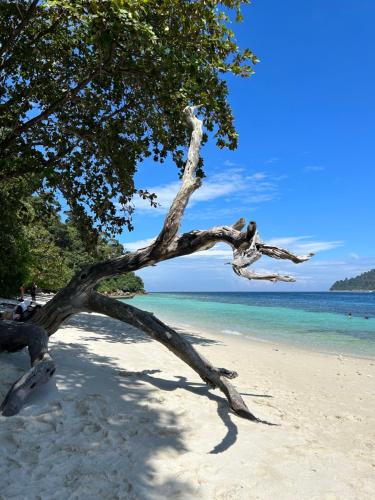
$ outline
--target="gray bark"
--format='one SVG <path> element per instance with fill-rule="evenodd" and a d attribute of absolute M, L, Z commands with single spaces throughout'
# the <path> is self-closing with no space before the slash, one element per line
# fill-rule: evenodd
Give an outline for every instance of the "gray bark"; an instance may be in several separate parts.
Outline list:
<path fill-rule="evenodd" d="M 51 357 L 48 352 L 48 334 L 43 328 L 35 324 L 23 323 L 19 323 L 12 321 L 0 321 L 0 350 L 15 351 L 27 346 L 29 352 L 31 363 L 31 368 L 11 386 L 0 406 L 0 411 L 3 416 L 11 416 L 18 413 L 31 393 L 43 384 L 49 381 L 55 371 L 55 365 Z"/>
<path fill-rule="evenodd" d="M 46 381 L 54 370 L 53 363 L 47 352 L 48 336 L 53 334 L 67 318 L 80 312 L 89 311 L 102 313 L 135 326 L 162 344 L 186 363 L 211 387 L 218 388 L 224 393 L 232 410 L 239 416 L 257 422 L 262 422 L 251 413 L 235 388 L 227 381 L 237 376 L 236 372 L 225 368 L 217 368 L 197 352 L 193 346 L 181 335 L 149 313 L 97 293 L 94 288 L 102 279 L 154 265 L 159 262 L 209 249 L 219 242 L 223 242 L 231 246 L 233 253 L 232 269 L 235 273 L 248 279 L 279 281 L 295 281 L 292 277 L 274 273 L 262 274 L 252 272 L 247 268 L 264 255 L 278 259 L 287 259 L 298 264 L 309 259 L 313 255 L 297 256 L 287 250 L 267 245 L 261 242 L 255 222 L 251 221 L 244 232 L 246 221 L 242 218 L 230 226 L 217 226 L 210 229 L 193 231 L 179 235 L 178 233 L 184 212 L 191 196 L 201 185 L 201 179 L 196 177 L 202 133 L 202 123 L 195 115 L 195 107 L 189 107 L 184 110 L 184 116 L 191 131 L 191 139 L 184 171 L 180 188 L 170 208 L 161 231 L 153 243 L 146 247 L 120 257 L 91 265 L 79 272 L 64 289 L 59 292 L 30 319 L 32 324 L 23 326 L 10 321 L 7 327 L 0 328 L 0 350 L 14 351 L 28 346 L 32 362 L 32 369 L 12 386 L 2 406 L 3 415 L 11 415 L 18 411 L 30 391 Z M 32 326 L 38 330 L 33 330 L 35 339 L 30 343 L 30 337 L 27 333 Z"/>

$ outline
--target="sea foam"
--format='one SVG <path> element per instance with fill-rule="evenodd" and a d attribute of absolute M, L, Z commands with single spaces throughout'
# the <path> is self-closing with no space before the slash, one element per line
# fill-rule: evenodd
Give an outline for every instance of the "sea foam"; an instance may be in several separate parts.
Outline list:
<path fill-rule="evenodd" d="M 226 330 L 221 330 L 222 333 L 233 335 L 239 336 L 243 336 L 244 334 L 235 330 L 231 330 L 225 329 Z"/>

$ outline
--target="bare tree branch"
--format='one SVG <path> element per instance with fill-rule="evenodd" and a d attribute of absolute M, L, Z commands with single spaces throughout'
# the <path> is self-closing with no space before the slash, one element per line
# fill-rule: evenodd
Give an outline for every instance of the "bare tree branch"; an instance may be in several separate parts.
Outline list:
<path fill-rule="evenodd" d="M 315 253 L 310 253 L 306 255 L 298 256 L 294 254 L 288 250 L 281 248 L 264 244 L 259 244 L 258 247 L 260 252 L 264 255 L 277 259 L 283 259 L 290 260 L 295 263 L 301 263 L 306 261 L 310 259 Z"/>
<path fill-rule="evenodd" d="M 195 348 L 173 329 L 163 323 L 152 314 L 141 310 L 137 308 L 102 295 L 96 292 L 90 294 L 89 304 L 90 310 L 107 315 L 125 322 L 134 326 L 140 329 L 155 340 L 161 343 L 187 364 L 212 388 L 219 388 L 226 396 L 230 406 L 234 412 L 243 418 L 253 421 L 267 423 L 260 420 L 251 413 L 240 395 L 237 391 L 226 379 L 236 378 L 237 373 L 223 368 L 216 368 L 206 359 L 195 350 Z"/>
<path fill-rule="evenodd" d="M 199 152 L 203 135 L 202 126 L 202 121 L 197 118 L 194 114 L 196 107 L 186 107 L 183 112 L 188 125 L 191 129 L 191 138 L 188 153 L 181 185 L 179 191 L 174 199 L 165 219 L 163 228 L 153 244 L 154 254 L 160 255 L 171 243 L 178 231 L 180 226 L 182 217 L 191 195 L 196 190 L 201 186 L 201 179 L 195 176 L 199 161 Z"/>

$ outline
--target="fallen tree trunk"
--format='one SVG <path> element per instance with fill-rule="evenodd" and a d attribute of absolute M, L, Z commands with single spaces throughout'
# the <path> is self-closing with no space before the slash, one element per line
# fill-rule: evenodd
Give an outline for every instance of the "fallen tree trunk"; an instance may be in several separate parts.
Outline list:
<path fill-rule="evenodd" d="M 0 321 L 0 351 L 4 350 L 13 352 L 21 349 L 27 345 L 31 362 L 31 368 L 12 385 L 0 406 L 0 411 L 3 416 L 11 416 L 18 413 L 26 400 L 32 392 L 48 381 L 55 371 L 55 364 L 48 352 L 48 341 L 49 337 L 46 331 L 41 327 L 35 324 L 30 323 L 20 323 L 12 321 Z"/>
<path fill-rule="evenodd" d="M 189 107 L 184 110 L 185 118 L 191 130 L 191 140 L 181 186 L 170 208 L 161 231 L 153 243 L 146 247 L 120 257 L 91 265 L 76 274 L 69 284 L 57 294 L 30 319 L 28 323 L 0 322 L 0 350 L 13 351 L 28 347 L 31 359 L 32 368 L 11 387 L 1 407 L 2 414 L 9 416 L 17 413 L 28 395 L 42 383 L 45 383 L 54 372 L 54 364 L 47 351 L 49 336 L 56 332 L 64 321 L 73 315 L 85 311 L 98 312 L 136 326 L 155 340 L 160 342 L 198 373 L 201 378 L 211 387 L 218 388 L 224 393 L 232 410 L 241 417 L 257 422 L 263 422 L 251 413 L 238 392 L 227 380 L 237 376 L 237 372 L 224 368 L 217 368 L 197 352 L 193 346 L 181 335 L 149 313 L 100 294 L 95 291 L 95 287 L 102 279 L 154 265 L 159 262 L 211 248 L 218 242 L 223 242 L 231 246 L 233 251 L 233 260 L 231 264 L 234 272 L 240 276 L 250 279 L 277 281 L 295 281 L 292 277 L 274 273 L 260 274 L 249 271 L 248 267 L 264 255 L 278 259 L 288 259 L 295 263 L 305 262 L 313 255 L 297 256 L 287 250 L 265 245 L 261 241 L 254 221 L 250 222 L 245 231 L 241 231 L 246 225 L 245 219 L 240 219 L 231 226 L 217 226 L 210 229 L 193 231 L 180 235 L 178 233 L 184 211 L 193 192 L 201 186 L 201 180 L 195 175 L 199 162 L 199 151 L 202 138 L 202 122 L 194 115 L 195 107 Z"/>

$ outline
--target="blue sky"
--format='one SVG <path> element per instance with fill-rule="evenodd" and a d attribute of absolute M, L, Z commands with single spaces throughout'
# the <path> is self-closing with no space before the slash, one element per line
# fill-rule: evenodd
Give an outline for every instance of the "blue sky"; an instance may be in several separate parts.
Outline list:
<path fill-rule="evenodd" d="M 236 276 L 225 263 L 230 261 L 230 248 L 220 245 L 204 254 L 176 259 L 139 272 L 149 291 L 269 291 L 327 290 L 334 280 L 354 275 L 375 267 L 374 195 L 375 97 L 375 38 L 373 31 L 375 16 L 375 2 L 371 0 L 352 1 L 348 0 L 318 0 L 303 2 L 299 0 L 257 0 L 244 9 L 245 21 L 235 29 L 241 46 L 251 48 L 261 61 L 256 67 L 256 74 L 249 79 L 228 78 L 230 97 L 240 138 L 239 148 L 234 152 L 216 149 L 213 140 L 202 151 L 205 161 L 207 177 L 203 186 L 194 196 L 185 216 L 182 230 L 201 229 L 220 224 L 231 224 L 241 216 L 256 220 L 262 238 L 301 253 L 316 251 L 316 256 L 309 262 L 301 265 L 263 259 L 254 266 L 254 270 L 272 270 L 292 274 L 298 279 L 295 284 L 250 282 Z M 141 166 L 137 175 L 137 184 L 158 193 L 161 206 L 156 210 L 136 200 L 135 231 L 121 235 L 120 239 L 129 250 L 142 246 L 160 230 L 166 207 L 178 188 L 177 170 L 172 163 L 158 165 L 148 162 Z"/>

